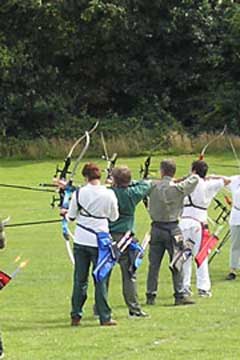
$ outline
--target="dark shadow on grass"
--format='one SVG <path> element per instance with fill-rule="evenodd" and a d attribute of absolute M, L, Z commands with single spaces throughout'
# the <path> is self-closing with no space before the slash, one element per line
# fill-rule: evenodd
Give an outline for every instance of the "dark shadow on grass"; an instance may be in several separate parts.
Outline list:
<path fill-rule="evenodd" d="M 84 323 L 84 321 L 77 327 L 72 327 L 70 324 L 70 320 L 68 323 L 56 324 L 50 324 L 47 322 L 41 324 L 41 325 L 35 322 L 32 322 L 32 325 L 24 325 L 14 326 L 8 325 L 4 326 L 4 331 L 15 332 L 29 331 L 44 330 L 49 330 L 54 329 L 52 330 L 61 329 L 67 329 L 74 330 L 78 329 L 91 328 L 95 327 L 96 328 L 100 327 L 99 323 L 95 322 L 90 323 L 88 322 Z"/>

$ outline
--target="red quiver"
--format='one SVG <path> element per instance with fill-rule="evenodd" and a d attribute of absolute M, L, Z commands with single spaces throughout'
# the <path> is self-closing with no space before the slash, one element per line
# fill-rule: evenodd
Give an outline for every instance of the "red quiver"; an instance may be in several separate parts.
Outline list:
<path fill-rule="evenodd" d="M 11 278 L 11 276 L 2 271 L 0 271 L 0 290 L 1 290 L 10 282 Z"/>
<path fill-rule="evenodd" d="M 217 243 L 219 239 L 218 238 L 215 234 L 210 234 L 208 227 L 206 225 L 202 225 L 202 236 L 201 245 L 198 253 L 195 257 L 195 260 L 197 264 L 197 267 L 200 267 L 203 262 L 208 256 L 211 252 L 211 251 L 215 246 Z"/>

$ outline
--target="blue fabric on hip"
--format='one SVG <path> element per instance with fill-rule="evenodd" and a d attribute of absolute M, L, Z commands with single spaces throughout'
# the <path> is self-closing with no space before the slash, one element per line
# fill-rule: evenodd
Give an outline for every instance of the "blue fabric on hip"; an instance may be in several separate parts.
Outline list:
<path fill-rule="evenodd" d="M 132 272 L 135 272 L 141 264 L 143 260 L 144 250 L 140 244 L 136 242 L 131 242 L 130 247 L 129 245 L 130 251 L 134 252 L 133 253 L 132 266 Z"/>
<path fill-rule="evenodd" d="M 111 237 L 109 233 L 105 232 L 97 232 L 90 228 L 84 226 L 80 224 L 76 224 L 81 228 L 83 228 L 83 229 L 96 235 L 98 244 L 98 258 L 97 265 L 93 272 L 94 277 L 97 283 L 103 280 L 108 274 L 111 270 L 115 264 L 117 260 L 116 259 L 112 245 Z"/>

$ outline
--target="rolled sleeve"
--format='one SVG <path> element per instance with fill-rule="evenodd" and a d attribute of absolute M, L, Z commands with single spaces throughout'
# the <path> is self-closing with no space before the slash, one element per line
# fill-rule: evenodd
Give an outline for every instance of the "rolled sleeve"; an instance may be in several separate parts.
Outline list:
<path fill-rule="evenodd" d="M 176 188 L 185 195 L 188 195 L 192 193 L 197 185 L 199 181 L 199 176 L 196 174 L 192 174 L 194 175 L 190 175 L 189 177 L 182 181 L 176 184 Z"/>

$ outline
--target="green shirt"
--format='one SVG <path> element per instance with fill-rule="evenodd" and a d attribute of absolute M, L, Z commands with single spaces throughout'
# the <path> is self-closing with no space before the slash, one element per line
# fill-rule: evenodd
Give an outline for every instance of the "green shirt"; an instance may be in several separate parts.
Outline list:
<path fill-rule="evenodd" d="M 134 227 L 134 216 L 136 207 L 139 202 L 143 200 L 144 197 L 148 195 L 152 186 L 150 181 L 142 180 L 140 181 L 132 182 L 127 188 L 123 187 L 114 187 L 112 188 L 118 200 L 119 212 L 119 218 L 114 222 L 110 222 L 110 233 L 123 233 L 127 231 L 133 231 Z"/>

